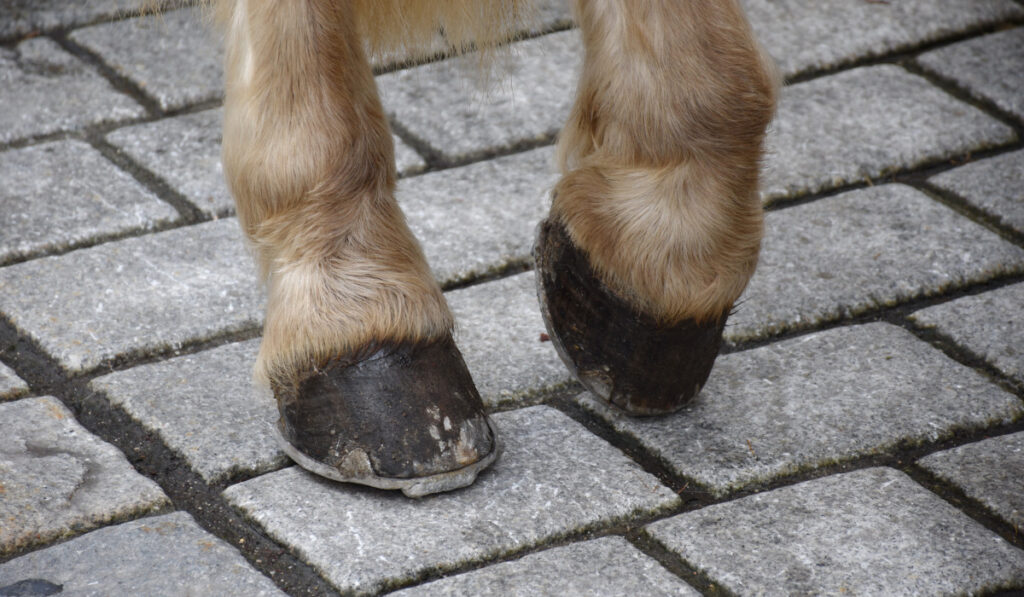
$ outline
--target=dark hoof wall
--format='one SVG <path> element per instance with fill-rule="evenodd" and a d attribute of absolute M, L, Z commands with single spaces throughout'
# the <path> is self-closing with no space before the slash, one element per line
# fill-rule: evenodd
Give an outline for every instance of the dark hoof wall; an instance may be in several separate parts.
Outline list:
<path fill-rule="evenodd" d="M 483 409 L 483 404 L 463 360 L 451 337 L 427 345 L 400 345 L 382 349 L 361 360 L 333 360 L 321 370 L 309 372 L 294 388 L 274 387 L 281 417 L 275 430 L 282 448 L 297 464 L 318 475 L 339 481 L 357 483 L 384 489 L 401 489 L 407 496 L 418 497 L 471 485 L 478 473 L 495 461 L 500 451 L 496 431 Z"/>
<path fill-rule="evenodd" d="M 573 244 L 563 226 L 551 220 L 545 220 L 539 225 L 534 254 L 536 263 L 538 296 L 544 321 L 557 352 L 566 365 L 585 387 L 599 397 L 633 415 L 657 415 L 676 411 L 696 396 L 706 381 L 719 350 L 727 313 L 715 320 L 699 324 L 690 319 L 671 326 L 662 326 L 653 318 L 638 312 L 599 281 L 586 256 Z"/>

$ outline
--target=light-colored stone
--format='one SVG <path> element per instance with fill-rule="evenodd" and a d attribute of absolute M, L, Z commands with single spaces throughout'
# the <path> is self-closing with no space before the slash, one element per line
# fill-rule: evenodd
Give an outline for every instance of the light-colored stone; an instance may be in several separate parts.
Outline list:
<path fill-rule="evenodd" d="M 8 400 L 17 398 L 27 393 L 29 389 L 27 384 L 17 376 L 15 372 L 1 362 L 0 364 L 0 400 Z"/>
<path fill-rule="evenodd" d="M 1024 554 L 898 471 L 886 468 L 874 468 L 823 478 L 687 513 L 648 526 L 652 536 L 735 595 L 930 595 L 975 594 L 1024 583 Z"/>
<path fill-rule="evenodd" d="M 176 513 L 146 518 L 94 531 L 70 541 L 22 556 L 0 565 L 0 594 L 9 595 L 4 589 L 28 581 L 45 582 L 62 588 L 60 594 L 117 597 L 133 597 L 151 595 L 208 595 L 250 597 L 284 595 L 271 581 L 254 570 L 237 551 L 200 528 L 187 513 Z M 19 595 L 35 595 L 43 593 L 13 593 Z"/>
<path fill-rule="evenodd" d="M 428 572 L 441 571 L 520 550 L 571 533 L 675 505 L 679 498 L 622 454 L 557 411 L 541 406 L 497 414 L 494 419 L 505 444 L 504 454 L 468 488 L 415 501 L 398 494 L 323 481 L 295 467 L 269 474 L 229 487 L 223 495 L 265 529 L 269 535 L 296 552 L 342 591 L 372 592 L 411 581 Z"/>
<path fill-rule="evenodd" d="M 152 511 L 169 505 L 168 499 L 156 484 L 137 473 L 117 449 L 92 435 L 75 421 L 71 412 L 54 398 L 47 396 L 0 403 L 0 546 L 0 556 L 25 548 L 79 533 L 117 519 Z"/>
<path fill-rule="evenodd" d="M 944 172 L 929 179 L 930 183 L 944 190 L 954 193 L 963 198 L 969 203 L 985 211 L 998 221 L 1024 235 L 1024 149 L 975 162 Z"/>
<path fill-rule="evenodd" d="M 584 407 L 605 419 L 615 430 L 634 438 L 679 474 L 701 483 L 715 496 L 830 464 L 883 453 L 900 446 L 918 445 L 950 437 L 955 431 L 1008 423 L 1024 415 L 1024 402 L 900 328 L 882 322 L 809 334 L 748 351 L 720 355 L 703 390 L 694 401 L 675 414 L 660 418 L 629 418 L 585 393 L 578 398 Z"/>
<path fill-rule="evenodd" d="M 138 10 L 149 4 L 149 0 L 91 0 L 87 2 L 67 2 L 67 0 L 8 0 L 3 4 L 4 18 L 0 20 L 0 41 L 58 29 L 68 29 L 100 20 L 120 17 Z"/>
<path fill-rule="evenodd" d="M 67 140 L 0 152 L 0 233 L 0 261 L 30 257 L 48 251 L 61 250 L 135 230 L 147 230 L 177 221 L 179 217 L 175 209 L 158 199 L 129 176 L 116 168 L 91 147 L 81 141 Z"/>

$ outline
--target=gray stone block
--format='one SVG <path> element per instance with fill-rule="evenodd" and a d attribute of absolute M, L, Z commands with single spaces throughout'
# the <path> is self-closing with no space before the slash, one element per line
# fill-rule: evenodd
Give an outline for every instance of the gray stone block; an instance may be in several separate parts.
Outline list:
<path fill-rule="evenodd" d="M 0 180 L 5 181 L 0 191 L 0 262 L 34 256 L 48 251 L 61 250 L 135 230 L 144 230 L 178 221 L 179 217 L 176 210 L 153 195 L 128 175 L 116 168 L 88 144 L 73 139 L 0 152 Z"/>
<path fill-rule="evenodd" d="M 436 278 L 447 283 L 463 281 L 495 272 L 508 265 L 529 263 L 536 225 L 547 213 L 550 203 L 550 190 L 558 179 L 553 166 L 553 153 L 551 147 L 461 167 L 432 173 L 400 181 L 397 193 L 398 200 L 406 214 L 410 227 L 421 243 Z"/>
<path fill-rule="evenodd" d="M 271 581 L 252 568 L 239 553 L 219 539 L 201 529 L 185 512 L 146 518 L 94 531 L 71 541 L 22 556 L 0 565 L 0 590 L 28 580 L 42 581 L 63 587 L 61 594 L 130 597 L 145 595 L 201 595 L 270 596 L 284 595 Z M 15 593 L 21 595 L 34 595 L 38 593 Z"/>
<path fill-rule="evenodd" d="M 57 29 L 67 29 L 105 19 L 112 19 L 137 11 L 150 3 L 149 0 L 91 0 L 87 2 L 68 2 L 64 0 L 16 0 L 4 2 L 4 17 L 0 22 L 0 41 Z"/>
<path fill-rule="evenodd" d="M 104 363 L 126 356 L 139 356 L 172 348 L 219 334 L 251 329 L 260 324 L 263 308 L 253 263 L 243 244 L 236 219 L 221 220 L 110 243 L 61 255 L 25 262 L 0 269 L 0 309 L 19 330 L 31 337 L 69 372 L 74 374 L 90 371 Z"/>
<path fill-rule="evenodd" d="M 1023 149 L 991 158 L 970 163 L 929 178 L 930 183 L 947 191 L 955 193 L 972 205 L 984 210 L 998 221 L 1024 235 L 1024 153 Z"/>
<path fill-rule="evenodd" d="M 716 496 L 806 470 L 886 452 L 898 446 L 923 444 L 950 437 L 955 431 L 1008 423 L 1024 415 L 1024 403 L 900 328 L 881 322 L 814 333 L 748 351 L 719 356 L 707 383 L 696 399 L 677 413 L 663 418 L 629 418 L 585 393 L 579 399 L 584 408 L 597 414 L 619 431 L 634 438 L 676 472 L 700 483 Z"/>
<path fill-rule="evenodd" d="M 986 148 L 1007 144 L 1018 138 L 1012 129 L 971 106 L 954 99 L 922 78 L 890 64 L 850 70 L 783 89 L 776 118 L 767 137 L 765 167 L 762 183 L 762 195 L 767 200 L 797 196 L 859 182 Z"/>
<path fill-rule="evenodd" d="M 0 403 L 0 487 L 3 498 L 0 502 L 0 555 L 78 533 L 118 519 L 134 516 L 169 506 L 169 500 L 155 483 L 138 474 L 117 449 L 92 435 L 75 421 L 71 412 L 55 399 L 48 396 Z"/>
<path fill-rule="evenodd" d="M 1018 432 L 964 445 L 945 451 L 934 453 L 918 461 L 919 465 L 941 478 L 956 485 L 968 495 L 979 501 L 1016 529 L 1024 528 L 1024 494 L 1021 490 L 1024 476 L 1024 432 Z"/>
<path fill-rule="evenodd" d="M 885 185 L 846 193 L 767 214 L 765 236 L 759 266 L 726 329 L 726 338 L 733 343 L 789 330 L 802 329 L 925 296 L 931 296 L 1003 275 L 1024 271 L 1024 251 L 917 191 L 902 185 Z"/>
<path fill-rule="evenodd" d="M 505 444 L 504 454 L 467 489 L 413 501 L 398 494 L 323 481 L 295 467 L 256 478 L 228 488 L 223 495 L 264 528 L 272 537 L 291 548 L 341 590 L 369 592 L 415 580 L 425 573 L 441 571 L 525 549 L 568 534 L 678 504 L 678 497 L 622 454 L 557 411 L 542 406 L 496 414 L 495 420 Z"/>
<path fill-rule="evenodd" d="M 0 363 L 0 400 L 8 400 L 17 398 L 27 393 L 29 389 L 27 384 L 16 375 L 14 371 L 2 363 Z"/>
<path fill-rule="evenodd" d="M 991 101 L 1003 110 L 1024 120 L 1024 65 L 1024 28 L 1020 27 L 973 39 L 926 53 L 918 58 L 918 62 L 930 70 L 966 88 L 973 96 Z"/>
<path fill-rule="evenodd" d="M 1024 304 L 1024 282 L 933 306 L 913 313 L 910 318 L 921 325 L 934 328 L 960 345 L 980 356 L 993 366 L 1019 382 L 1024 384 L 1024 320 L 1020 317 Z"/>
<path fill-rule="evenodd" d="M 782 72 L 788 76 L 808 71 L 831 69 L 854 61 L 908 50 L 925 44 L 972 31 L 1024 15 L 1024 10 L 1011 0 L 977 0 L 970 2 L 955 0 L 902 0 L 898 2 L 850 2 L 846 0 L 742 0 L 749 18 L 762 43 L 778 62 Z"/>
<path fill-rule="evenodd" d="M 606 537 L 548 550 L 513 561 L 496 564 L 479 570 L 429 583 L 394 593 L 396 597 L 464 596 L 471 595 L 478 597 L 508 597 L 632 595 L 655 596 L 683 595 L 696 597 L 699 593 L 620 537 Z"/>
<path fill-rule="evenodd" d="M 930 595 L 975 594 L 1024 583 L 1024 553 L 892 468 L 873 468 L 811 481 L 686 513 L 648 526 L 653 537 L 735 595 L 794 595 Z"/>
<path fill-rule="evenodd" d="M 12 48 L 0 48 L 0 80 L 5 82 L 0 89 L 0 103 L 4 108 L 0 113 L 0 144 L 23 138 L 59 132 L 94 124 L 119 121 L 144 116 L 145 110 L 132 99 L 116 91 L 106 80 L 77 58 L 69 54 L 53 41 L 45 38 L 35 38 L 23 42 Z"/>

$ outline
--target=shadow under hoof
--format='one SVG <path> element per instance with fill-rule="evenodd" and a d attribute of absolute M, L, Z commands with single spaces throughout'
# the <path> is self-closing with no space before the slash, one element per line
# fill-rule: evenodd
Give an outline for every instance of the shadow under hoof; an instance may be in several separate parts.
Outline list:
<path fill-rule="evenodd" d="M 546 327 L 558 354 L 569 369 L 593 394 L 633 415 L 656 415 L 674 412 L 694 398 L 706 382 L 722 342 L 722 334 L 728 314 L 700 324 L 691 319 L 672 325 L 661 325 L 653 318 L 638 311 L 616 295 L 598 279 L 586 256 L 575 246 L 561 223 L 547 218 L 539 224 L 534 250 L 538 298 Z"/>

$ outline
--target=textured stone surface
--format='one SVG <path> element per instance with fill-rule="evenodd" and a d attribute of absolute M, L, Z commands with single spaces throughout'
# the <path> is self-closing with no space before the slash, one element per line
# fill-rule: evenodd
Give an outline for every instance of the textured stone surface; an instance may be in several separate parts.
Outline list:
<path fill-rule="evenodd" d="M 1017 529 L 1024 527 L 1024 493 L 1021 488 L 1024 477 L 1024 432 L 1019 432 L 964 445 L 945 451 L 932 454 L 918 461 L 918 464 L 940 477 L 958 486 L 968 495 L 976 499 Z"/>
<path fill-rule="evenodd" d="M 92 435 L 75 421 L 71 412 L 55 399 L 48 396 L 0 403 L 0 509 L 0 556 L 18 549 L 78 533 L 111 521 L 160 508 L 170 503 L 156 484 L 136 473 L 117 449 Z"/>
<path fill-rule="evenodd" d="M 735 342 L 793 329 L 804 328 L 923 296 L 929 296 L 1012 272 L 1024 271 L 1024 251 L 917 191 L 902 185 L 885 185 L 838 195 L 767 214 L 766 231 L 759 266 L 726 329 L 726 339 Z"/>
<path fill-rule="evenodd" d="M 464 161 L 491 151 L 507 150 L 521 144 L 551 139 L 567 117 L 576 83 L 575 70 L 582 57 L 577 31 L 567 31 L 517 43 L 511 54 L 496 62 L 493 80 L 501 81 L 486 91 L 476 88 L 478 63 L 474 56 L 434 63 L 377 77 L 385 108 L 393 118 L 412 134 L 427 143 L 445 159 L 453 162 Z"/>
<path fill-rule="evenodd" d="M 785 88 L 781 94 L 778 113 L 768 135 L 762 193 L 766 200 L 795 196 L 853 183 L 1013 141 L 1017 137 L 1012 129 L 969 105 L 956 100 L 923 79 L 891 64 L 855 69 Z"/>
<path fill-rule="evenodd" d="M 462 167 L 431 173 L 401 181 L 397 193 L 398 200 L 406 214 L 410 227 L 422 244 L 427 258 L 437 279 L 449 283 L 491 273 L 509 265 L 529 263 L 536 225 L 547 213 L 550 202 L 550 190 L 557 180 L 552 162 L 554 153 L 550 147 Z"/>
<path fill-rule="evenodd" d="M 28 385 L 22 380 L 8 367 L 0 362 L 0 400 L 6 400 L 16 398 L 28 392 Z"/>
<path fill-rule="evenodd" d="M 1017 549 L 894 469 L 873 468 L 811 481 L 680 515 L 651 525 L 648 530 L 658 540 L 734 594 L 880 595 L 885 594 L 974 594 L 1024 582 L 1024 552 Z"/>
<path fill-rule="evenodd" d="M 529 555 L 518 560 L 496 564 L 486 568 L 396 592 L 395 596 L 408 597 L 448 596 L 509 597 L 630 595 L 657 596 L 679 595 L 698 596 L 697 592 L 620 537 L 607 537 Z"/>
<path fill-rule="evenodd" d="M 720 356 L 705 387 L 695 401 L 674 415 L 661 418 L 628 418 L 584 393 L 580 403 L 609 422 L 614 428 L 633 437 L 677 472 L 706 485 L 713 494 L 722 495 L 740 488 L 831 463 L 884 452 L 900 445 L 916 445 L 949 437 L 957 430 L 979 428 L 1011 421 L 1024 415 L 1024 403 L 900 328 L 882 322 L 818 332 L 747 351 Z"/>
<path fill-rule="evenodd" d="M 749 18 L 763 45 L 778 62 L 781 71 L 788 76 L 807 71 L 829 69 L 858 60 L 908 49 L 994 24 L 1009 18 L 1024 15 L 1024 10 L 1011 0 L 975 0 L 969 3 L 958 0 L 902 0 L 898 2 L 851 2 L 847 0 L 742 0 Z"/>
<path fill-rule="evenodd" d="M 35 33 L 85 24 L 104 19 L 116 18 L 137 10 L 148 4 L 147 0 L 91 0 L 87 2 L 69 2 L 65 0 L 5 0 L 2 6 L 4 19 L 0 19 L 0 40 L 4 40 Z"/>
<path fill-rule="evenodd" d="M 144 115 L 144 109 L 129 97 L 115 91 L 107 81 L 84 63 L 63 50 L 54 41 L 44 38 L 26 40 L 12 48 L 0 47 L 0 103 L 4 108 L 0 112 L 0 143 L 22 138 L 47 134 L 98 123 L 124 120 Z"/>
<path fill-rule="evenodd" d="M 340 589 L 367 592 L 412 580 L 429 571 L 443 570 L 522 549 L 537 543 L 644 511 L 656 510 L 678 503 L 675 495 L 625 456 L 560 413 L 544 406 L 497 414 L 494 419 L 505 444 L 503 456 L 469 488 L 414 501 L 394 493 L 322 481 L 294 467 L 231 486 L 224 493 L 227 499 L 264 527 L 271 536 L 290 547 Z"/>
<path fill-rule="evenodd" d="M 944 77 L 952 80 L 968 90 L 973 96 L 991 101 L 998 107 L 1024 120 L 1024 94 L 1020 93 L 1024 85 L 1024 26 L 1009 30 L 995 33 L 929 52 L 917 58 L 920 64 Z"/>
<path fill-rule="evenodd" d="M 0 312 L 9 317 L 15 327 L 35 340 L 70 373 L 84 372 L 112 359 L 164 350 L 221 333 L 253 328 L 261 321 L 262 305 L 253 264 L 243 245 L 237 220 L 227 219 L 105 244 L 56 257 L 41 258 L 0 269 Z"/>
<path fill-rule="evenodd" d="M 0 152 L 0 178 L 4 183 L 0 190 L 0 261 L 28 257 L 47 251 L 60 250 L 134 230 L 144 230 L 179 220 L 176 210 L 147 191 L 132 178 L 116 168 L 91 147 L 80 141 L 69 140 Z"/>
<path fill-rule="evenodd" d="M 186 513 L 175 513 L 142 519 L 94 531 L 71 541 L 28 554 L 0 565 L 0 594 L 5 586 L 32 579 L 43 580 L 63 587 L 62 594 L 122 596 L 143 595 L 218 595 L 257 596 L 284 595 L 271 581 L 254 570 L 239 553 L 217 538 L 204 531 Z"/>
<path fill-rule="evenodd" d="M 1024 318 L 1021 314 L 1024 307 L 1024 282 L 1012 285 L 944 303 L 915 312 L 909 317 L 922 325 L 935 328 L 958 344 L 978 355 L 1004 373 L 1024 384 Z"/>
<path fill-rule="evenodd" d="M 1024 235 L 1024 154 L 1024 150 L 1018 150 L 987 159 L 967 164 L 930 178 L 929 182 L 940 188 L 955 193 L 973 205 L 993 216 L 996 220 Z"/>

